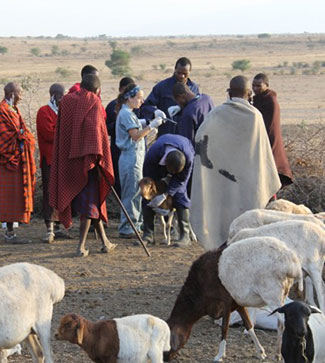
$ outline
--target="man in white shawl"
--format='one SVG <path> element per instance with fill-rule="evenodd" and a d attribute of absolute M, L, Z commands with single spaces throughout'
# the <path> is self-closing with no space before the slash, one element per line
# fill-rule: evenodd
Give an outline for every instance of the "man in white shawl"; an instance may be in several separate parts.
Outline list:
<path fill-rule="evenodd" d="M 195 140 L 196 152 L 192 185 L 192 197 L 191 224 L 200 242 L 206 250 L 216 249 L 227 240 L 229 227 L 232 221 L 245 211 L 256 208 L 264 208 L 273 195 L 280 189 L 281 185 L 274 160 L 270 144 L 261 113 L 248 102 L 251 92 L 247 78 L 243 76 L 237 76 L 232 79 L 228 91 L 230 99 L 223 104 L 213 109 L 207 116 L 197 132 Z"/>

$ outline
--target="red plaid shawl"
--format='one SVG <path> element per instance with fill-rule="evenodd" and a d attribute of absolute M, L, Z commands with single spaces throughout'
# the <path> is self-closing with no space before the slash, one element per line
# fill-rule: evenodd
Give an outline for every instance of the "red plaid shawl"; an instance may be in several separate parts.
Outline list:
<path fill-rule="evenodd" d="M 33 212 L 33 194 L 35 186 L 35 180 L 36 168 L 34 159 L 35 141 L 33 134 L 28 130 L 23 119 L 22 118 L 18 108 L 12 109 L 4 99 L 0 104 L 0 164 L 3 164 L 9 170 L 17 170 L 20 162 L 22 163 L 23 175 L 23 189 L 25 208 L 26 212 Z M 23 150 L 21 153 L 20 146 L 21 142 L 23 142 Z M 23 133 L 19 132 L 22 128 Z"/>
<path fill-rule="evenodd" d="M 101 101 L 94 93 L 89 92 L 82 88 L 79 92 L 71 93 L 63 97 L 60 104 L 53 151 L 49 191 L 50 205 L 58 210 L 60 220 L 67 228 L 72 224 L 71 209 L 71 202 L 82 190 L 86 185 L 88 181 L 88 171 L 98 163 L 106 177 L 100 179 L 100 207 L 101 219 L 107 222 L 107 216 L 105 200 L 110 190 L 110 185 L 114 184 L 114 177 L 108 136 L 104 117 L 103 117 Z"/>

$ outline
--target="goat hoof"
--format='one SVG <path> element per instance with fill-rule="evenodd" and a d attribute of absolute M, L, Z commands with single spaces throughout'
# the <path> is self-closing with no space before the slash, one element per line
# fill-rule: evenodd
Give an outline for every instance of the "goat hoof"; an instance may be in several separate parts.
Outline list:
<path fill-rule="evenodd" d="M 86 249 L 82 251 L 80 250 L 78 250 L 76 254 L 76 257 L 87 257 L 89 254 L 89 249 Z"/>

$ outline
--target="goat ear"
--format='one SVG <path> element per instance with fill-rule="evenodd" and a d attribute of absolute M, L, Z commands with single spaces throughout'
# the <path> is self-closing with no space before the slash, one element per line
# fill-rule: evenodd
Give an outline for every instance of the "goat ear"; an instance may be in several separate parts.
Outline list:
<path fill-rule="evenodd" d="M 271 313 L 268 315 L 270 316 L 278 312 L 279 313 L 285 313 L 286 309 L 286 306 L 285 305 L 276 309 Z"/>
<path fill-rule="evenodd" d="M 312 315 L 314 313 L 321 313 L 322 315 L 322 311 L 318 308 L 314 306 L 309 305 L 309 307 L 311 311 Z"/>
<path fill-rule="evenodd" d="M 81 345 L 83 341 L 84 331 L 84 324 L 81 322 L 79 322 L 77 328 L 76 332 L 77 336 L 77 340 L 78 344 L 80 344 Z"/>

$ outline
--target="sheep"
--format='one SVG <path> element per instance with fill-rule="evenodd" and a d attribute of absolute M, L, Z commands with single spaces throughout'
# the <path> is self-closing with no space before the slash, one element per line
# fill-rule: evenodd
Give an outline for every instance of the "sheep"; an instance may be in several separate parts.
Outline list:
<path fill-rule="evenodd" d="M 286 221 L 273 223 L 255 228 L 249 228 L 240 230 L 232 239 L 227 242 L 228 245 L 241 240 L 252 237 L 264 236 L 275 237 L 286 243 L 287 247 L 295 251 L 301 263 L 303 269 L 310 277 L 315 288 L 319 305 L 322 311 L 325 312 L 325 303 L 324 299 L 322 273 L 325 260 L 325 230 L 314 223 L 303 221 L 288 220 Z"/>
<path fill-rule="evenodd" d="M 63 299 L 65 290 L 64 281 L 52 271 L 38 265 L 27 263 L 17 263 L 9 265 L 0 268 L 0 289 L 1 293 L 0 306 L 0 351 L 12 348 L 17 344 L 23 341 L 25 342 L 32 356 L 33 363 L 43 363 L 45 357 L 45 363 L 53 363 L 50 341 L 50 334 L 53 305 Z M 0 362 L 1 363 L 7 362 L 7 359 L 3 353 Z"/>
<path fill-rule="evenodd" d="M 288 249 L 283 242 L 271 237 L 251 238 L 225 248 L 225 244 L 216 250 L 207 252 L 197 259 L 192 265 L 186 280 L 177 298 L 173 309 L 167 322 L 171 330 L 171 351 L 165 354 L 165 359 L 168 361 L 174 357 L 178 350 L 185 345 L 190 335 L 192 327 L 201 317 L 208 315 L 215 319 L 222 317 L 222 327 L 221 342 L 218 353 L 214 359 L 215 363 L 223 359 L 226 352 L 226 341 L 230 316 L 231 312 L 236 310 L 240 315 L 246 328 L 254 343 L 260 358 L 264 359 L 266 355 L 256 336 L 245 306 L 261 307 L 267 305 L 274 307 L 281 306 L 294 281 L 298 280 L 302 289 L 302 275 L 300 262 L 294 252 Z"/>
<path fill-rule="evenodd" d="M 324 223 L 313 215 L 302 215 L 271 210 L 261 209 L 254 209 L 245 212 L 233 220 L 229 228 L 228 240 L 232 239 L 241 229 L 248 228 L 255 228 L 267 224 L 269 224 L 281 221 L 294 220 L 303 220 L 312 222 L 318 225 L 322 228 L 325 229 Z"/>
<path fill-rule="evenodd" d="M 299 214 L 312 214 L 312 211 L 307 207 L 302 204 L 298 205 L 290 201 L 283 199 L 278 199 L 271 202 L 267 205 L 265 209 L 275 210 L 284 212 L 288 213 Z"/>
<path fill-rule="evenodd" d="M 161 214 L 157 214 L 160 218 L 163 228 L 164 239 L 164 243 L 169 246 L 171 242 L 171 230 L 174 213 L 173 202 L 172 197 L 168 195 L 166 199 L 160 206 L 157 210 L 165 211 L 167 213 Z M 144 177 L 139 182 L 140 193 L 143 198 L 149 201 L 159 194 L 165 193 L 167 187 L 166 183 L 162 182 L 155 182 L 152 178 Z M 167 224 L 164 218 L 164 215 L 168 217 Z"/>
<path fill-rule="evenodd" d="M 325 335 L 325 316 L 318 309 L 303 302 L 296 301 L 278 308 L 271 313 L 283 313 L 285 316 L 285 328 L 283 333 L 281 353 L 284 359 L 285 363 L 321 363 L 325 362 L 325 347 L 324 343 Z"/>
<path fill-rule="evenodd" d="M 146 314 L 129 316 L 121 318 L 109 320 L 102 320 L 94 323 L 76 314 L 68 314 L 61 319 L 59 328 L 55 336 L 57 340 L 66 340 L 74 344 L 78 344 L 88 355 L 92 361 L 100 363 L 118 363 L 135 362 L 142 363 L 146 362 L 150 359 L 152 363 L 163 363 L 163 352 L 170 350 L 170 331 L 168 326 L 165 321 L 151 315 Z"/>
<path fill-rule="evenodd" d="M 171 243 L 171 230 L 174 214 L 175 209 L 173 207 L 173 198 L 168 194 L 166 200 L 156 209 L 156 213 L 160 218 L 163 226 L 164 242 L 168 247 Z M 167 186 L 166 182 L 162 181 L 155 181 L 149 177 L 143 177 L 139 183 L 140 193 L 143 198 L 149 201 L 159 194 L 161 194 L 167 191 Z M 197 238 L 190 224 L 190 235 L 192 240 L 196 242 Z M 164 218 L 164 216 L 168 216 L 167 224 Z M 161 214 L 158 213 L 161 212 Z"/>

